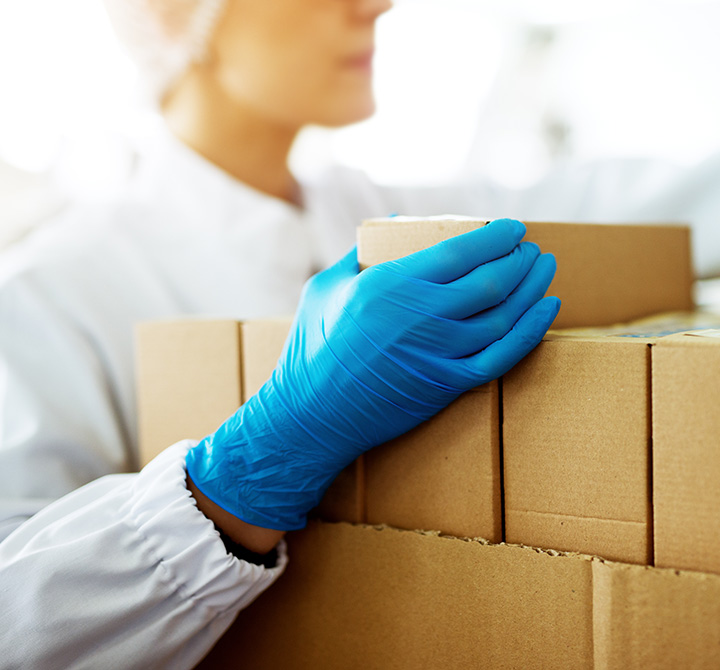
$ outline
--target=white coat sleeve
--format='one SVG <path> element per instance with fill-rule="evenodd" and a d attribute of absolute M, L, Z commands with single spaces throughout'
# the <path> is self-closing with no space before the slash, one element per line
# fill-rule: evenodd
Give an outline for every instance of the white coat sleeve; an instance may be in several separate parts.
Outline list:
<path fill-rule="evenodd" d="M 202 658 L 232 622 L 236 615 L 279 576 L 287 562 L 284 543 L 280 544 L 277 565 L 270 569 L 238 560 L 227 553 L 211 521 L 199 512 L 185 484 L 184 456 L 192 442 L 181 442 L 163 452 L 138 474 L 109 475 L 55 501 L 17 529 L 0 544 L 0 650 L 2 667 L 43 669 L 118 668 L 191 668 Z"/>
<path fill-rule="evenodd" d="M 126 423 L 106 365 L 107 354 L 89 319 L 109 324 L 109 330 L 120 332 L 99 282 L 85 280 L 80 264 L 66 263 L 60 272 L 24 263 L 17 272 L 10 267 L 15 259 L 4 255 L 0 276 L 0 604 L 0 668 L 192 668 L 222 634 L 237 613 L 280 574 L 286 561 L 283 549 L 275 568 L 269 569 L 243 562 L 228 554 L 213 524 L 197 508 L 185 484 L 184 459 L 188 444 L 179 444 L 163 453 L 139 474 L 110 474 L 130 470 L 133 456 Z M 100 299 L 94 302 L 81 291 L 96 291 Z M 75 266 L 78 279 L 71 283 Z"/>

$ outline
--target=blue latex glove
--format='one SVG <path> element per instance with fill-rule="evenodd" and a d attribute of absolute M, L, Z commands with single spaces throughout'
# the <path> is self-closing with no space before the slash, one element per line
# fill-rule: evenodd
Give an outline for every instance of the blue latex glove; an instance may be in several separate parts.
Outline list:
<path fill-rule="evenodd" d="M 368 449 L 392 439 L 433 416 L 465 391 L 503 375 L 539 343 L 560 309 L 558 298 L 542 298 L 555 274 L 555 260 L 531 243 L 520 243 L 525 231 L 523 224 L 510 220 L 500 220 L 396 261 L 377 265 L 358 274 L 355 250 L 307 283 L 284 352 L 269 381 L 214 433 L 192 448 L 187 457 L 188 474 L 199 489 L 218 505 L 248 523 L 280 531 L 304 527 L 307 512 L 318 504 L 325 490 L 341 470 Z"/>

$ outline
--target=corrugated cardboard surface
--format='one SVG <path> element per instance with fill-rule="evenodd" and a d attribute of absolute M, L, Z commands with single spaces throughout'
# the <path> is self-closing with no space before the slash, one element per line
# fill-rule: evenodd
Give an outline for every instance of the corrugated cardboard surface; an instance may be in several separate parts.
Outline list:
<path fill-rule="evenodd" d="M 189 319 L 141 323 L 136 330 L 136 353 L 138 390 L 139 434 L 141 463 L 145 464 L 161 451 L 181 439 L 200 439 L 211 433 L 269 378 L 282 350 L 291 322 L 287 317 L 244 322 L 229 320 Z"/>
<path fill-rule="evenodd" d="M 599 670 L 652 669 L 664 670 L 689 669 L 712 669 L 720 667 L 720 576 L 607 563 L 593 560 L 593 575 L 594 667 Z"/>
<path fill-rule="evenodd" d="M 393 529 L 312 522 L 306 531 L 289 535 L 290 566 L 283 577 L 242 614 L 200 668 L 421 668 L 472 667 L 513 668 L 720 668 L 720 576 L 610 563 L 598 559 Z M 719 498 L 717 454 L 720 342 L 685 336 L 656 339 L 604 337 L 589 334 L 553 335 L 504 380 L 505 494 L 508 538 L 519 532 L 524 543 L 571 546 L 565 539 L 592 538 L 592 552 L 613 557 L 619 547 L 648 549 L 649 355 L 653 360 L 655 415 L 655 504 L 658 559 L 665 553 L 667 565 L 716 570 Z M 472 535 L 477 521 L 462 499 L 474 501 L 485 483 L 495 492 L 495 484 L 477 475 L 500 457 L 497 449 L 473 472 L 479 431 L 487 437 L 488 425 L 497 425 L 497 385 L 492 384 L 468 394 L 436 419 L 396 442 L 369 464 L 362 459 L 340 474 L 319 511 L 323 518 L 360 520 L 370 508 L 401 524 L 441 527 L 459 518 L 470 525 L 448 526 L 449 532 Z M 140 396 L 157 443 L 171 442 L 189 435 L 168 436 L 186 418 L 197 419 L 204 402 L 223 415 L 201 433 L 209 432 L 239 405 L 243 334 L 237 321 L 154 324 L 139 332 Z M 270 371 L 280 351 L 262 357 Z M 441 440 L 458 443 L 446 452 Z M 221 397 L 230 407 L 217 410 Z"/>
<path fill-rule="evenodd" d="M 544 252 L 551 252 L 556 255 L 558 270 L 548 294 L 560 296 L 564 304 L 554 327 L 603 325 L 630 320 L 665 311 L 693 309 L 692 288 L 693 275 L 690 248 L 690 231 L 685 226 L 602 225 L 547 223 L 528 223 L 526 239 L 537 243 Z"/>
<path fill-rule="evenodd" d="M 253 396 L 270 377 L 281 354 L 292 323 L 292 318 L 278 318 L 246 321 L 241 324 L 243 357 L 242 372 L 243 402 Z"/>
<path fill-rule="evenodd" d="M 576 338 L 551 335 L 532 353 L 503 378 L 503 445 L 506 540 L 536 546 L 589 553 L 627 562 L 652 563 L 650 469 L 650 341 L 633 338 Z"/>
<path fill-rule="evenodd" d="M 652 564 L 652 527 L 648 521 L 627 521 L 614 519 L 594 518 L 586 518 L 576 515 L 567 515 L 507 509 L 505 518 L 506 528 L 506 538 L 508 542 L 519 542 L 531 546 L 589 553 L 612 560 L 624 560 L 631 563 Z"/>
<path fill-rule="evenodd" d="M 372 219 L 365 221 L 358 229 L 357 246 L 358 260 L 361 269 L 384 262 L 402 257 L 423 249 L 455 236 L 485 226 L 486 220 L 457 220 L 450 218 L 444 220 L 438 217 L 424 221 L 406 221 L 399 217 L 392 219 Z"/>
<path fill-rule="evenodd" d="M 511 668 L 540 667 L 572 668 L 587 667 L 592 658 L 591 567 L 589 560 L 570 561 L 525 549 L 495 546 L 387 529 L 319 523 L 289 537 L 291 561 L 286 574 L 243 613 L 201 668 L 332 668 Z"/>
<path fill-rule="evenodd" d="M 239 322 L 224 320 L 184 320 L 141 323 L 136 328 L 136 355 L 140 453 L 141 465 L 145 464 L 164 449 L 182 439 L 201 439 L 213 431 L 243 403 L 240 375 L 241 361 L 241 344 Z"/>
<path fill-rule="evenodd" d="M 360 456 L 357 460 L 341 471 L 325 493 L 319 505 L 310 513 L 309 517 L 334 522 L 346 521 L 356 523 L 363 523 L 365 518 L 364 456 Z"/>
<path fill-rule="evenodd" d="M 653 350 L 653 387 L 655 555 L 657 565 L 716 572 L 720 572 L 720 340 L 682 335 L 660 340 Z"/>
<path fill-rule="evenodd" d="M 692 273 L 689 228 L 681 226 L 615 225 L 527 222 L 526 240 L 538 243 L 543 251 L 555 254 L 558 264 L 557 273 L 548 293 L 562 298 L 562 308 L 555 322 L 557 328 L 613 324 L 643 317 L 657 312 L 692 309 Z M 386 219 L 367 222 L 358 229 L 358 258 L 362 268 L 404 256 L 483 225 L 484 221 L 421 221 L 409 222 Z"/>
<path fill-rule="evenodd" d="M 486 544 L 385 528 L 317 523 L 289 536 L 291 562 L 284 576 L 244 612 L 200 667 L 205 670 L 247 667 L 257 670 L 284 668 L 383 669 L 452 668 L 534 668 L 663 669 L 720 667 L 720 576 L 610 563 L 584 556 L 552 554 L 515 546 Z"/>
<path fill-rule="evenodd" d="M 635 333 L 656 335 L 683 328 L 711 327 L 720 321 L 711 315 L 668 315 L 615 327 L 550 334 L 538 349 L 505 378 L 504 477 L 507 540 L 538 546 L 587 552 L 613 559 L 641 563 L 652 563 L 649 469 L 650 442 L 647 345 L 672 339 L 615 337 Z M 382 523 L 398 527 L 440 530 L 448 534 L 501 540 L 501 518 L 497 384 L 490 384 L 467 395 L 433 420 L 355 463 L 340 474 L 314 515 L 325 520 Z M 252 387 L 271 373 L 281 349 L 290 321 L 272 320 L 254 323 L 191 320 L 145 324 L 138 329 L 138 364 L 141 438 L 144 461 L 178 439 L 202 437 L 216 428 L 246 397 L 240 386 Z M 716 438 L 720 431 L 714 404 L 718 395 L 715 359 L 693 361 L 691 342 L 713 354 L 720 346 L 717 341 L 683 337 L 684 347 L 669 356 L 663 377 L 655 379 L 656 425 L 660 441 L 656 468 L 656 508 L 661 521 L 655 537 L 661 565 L 719 571 L 715 538 L 720 536 L 718 521 Z M 242 372 L 244 363 L 253 370 L 254 383 Z"/>
<path fill-rule="evenodd" d="M 366 515 L 365 522 L 373 524 L 388 524 L 399 528 L 435 530 L 460 537 L 481 537 L 493 541 L 502 540 L 501 484 L 498 416 L 499 410 L 498 383 L 493 382 L 465 394 L 429 421 L 400 437 L 365 454 Z"/>

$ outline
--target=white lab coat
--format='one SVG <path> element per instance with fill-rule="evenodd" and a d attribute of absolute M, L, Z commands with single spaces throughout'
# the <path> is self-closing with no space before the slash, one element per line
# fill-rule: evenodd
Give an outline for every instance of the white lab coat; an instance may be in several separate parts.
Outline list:
<path fill-rule="evenodd" d="M 360 173 L 341 169 L 303 187 L 304 210 L 268 197 L 238 183 L 166 135 L 160 135 L 125 194 L 116 202 L 73 209 L 0 258 L 0 540 L 0 666 L 34 668 L 188 668 L 197 663 L 242 609 L 279 576 L 287 560 L 282 542 L 276 567 L 267 569 L 229 556 L 211 523 L 198 511 L 185 485 L 184 458 L 189 442 L 172 446 L 138 474 L 129 474 L 137 465 L 132 329 L 138 321 L 195 314 L 244 319 L 292 313 L 305 279 L 341 256 L 354 243 L 355 227 L 363 218 L 394 213 L 428 215 L 449 212 L 492 218 L 503 216 L 532 219 L 616 221 L 696 219 L 700 234 L 703 268 L 720 270 L 720 248 L 711 219 L 720 215 L 720 189 L 711 188 L 720 176 L 720 161 L 711 161 L 686 177 L 667 169 L 637 164 L 558 172 L 536 188 L 514 193 L 486 183 L 422 190 L 376 188 Z"/>

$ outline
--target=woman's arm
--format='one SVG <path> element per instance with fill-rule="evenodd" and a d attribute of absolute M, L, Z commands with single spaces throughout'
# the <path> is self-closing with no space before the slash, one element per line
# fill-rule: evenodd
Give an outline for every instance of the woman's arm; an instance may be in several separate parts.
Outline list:
<path fill-rule="evenodd" d="M 246 607 L 282 573 L 287 560 L 283 542 L 279 546 L 276 567 L 268 568 L 240 560 L 229 554 L 212 522 L 201 513 L 186 486 L 185 455 L 193 443 L 184 441 L 165 450 L 139 473 L 103 477 L 57 500 L 20 526 L 0 544 L 0 591 L 3 603 L 0 613 L 0 649 L 3 666 L 42 669 L 66 668 L 193 668 L 225 631 L 241 608 Z"/>
<path fill-rule="evenodd" d="M 275 530 L 249 524 L 234 516 L 212 501 L 199 490 L 188 475 L 186 482 L 188 489 L 195 499 L 199 510 L 229 537 L 236 543 L 255 553 L 264 554 L 273 549 L 284 536 L 284 531 Z"/>

